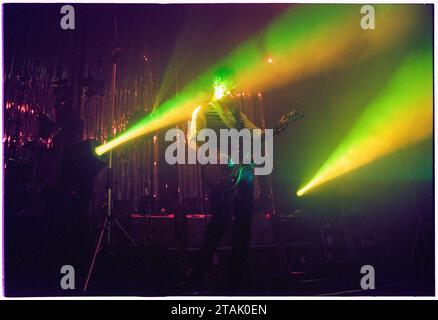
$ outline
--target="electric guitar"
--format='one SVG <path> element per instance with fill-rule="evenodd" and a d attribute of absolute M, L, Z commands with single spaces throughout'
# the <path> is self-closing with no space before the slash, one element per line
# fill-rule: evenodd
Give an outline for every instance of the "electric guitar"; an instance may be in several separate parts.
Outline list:
<path fill-rule="evenodd" d="M 252 172 L 255 166 L 254 162 L 247 164 L 233 164 L 230 160 L 228 164 L 217 165 L 211 164 L 203 166 L 202 171 L 203 180 L 207 186 L 214 190 L 219 190 L 224 187 L 236 188 L 239 184 L 252 179 L 253 174 Z M 294 110 L 287 113 L 281 117 L 277 126 L 273 130 L 273 134 L 276 135 L 285 131 L 291 123 L 304 117 L 304 113 Z M 265 139 L 263 139 L 264 131 L 262 134 L 262 146 Z M 248 155 L 245 155 L 243 159 L 247 159 Z"/>

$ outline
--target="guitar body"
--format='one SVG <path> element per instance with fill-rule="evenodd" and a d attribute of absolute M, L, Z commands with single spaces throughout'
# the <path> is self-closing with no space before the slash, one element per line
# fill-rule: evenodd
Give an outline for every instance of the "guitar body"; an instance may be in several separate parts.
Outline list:
<path fill-rule="evenodd" d="M 252 164 L 244 165 L 236 165 L 232 166 L 216 164 L 211 164 L 202 166 L 202 174 L 204 182 L 209 188 L 214 189 L 219 189 L 226 187 L 237 187 L 240 183 L 252 182 L 253 178 L 253 170 L 254 166 Z"/>

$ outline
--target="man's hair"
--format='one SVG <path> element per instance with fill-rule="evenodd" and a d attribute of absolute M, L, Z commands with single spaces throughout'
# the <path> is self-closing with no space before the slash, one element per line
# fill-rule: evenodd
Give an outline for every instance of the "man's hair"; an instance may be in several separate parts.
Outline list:
<path fill-rule="evenodd" d="M 216 69 L 213 75 L 213 82 L 215 83 L 219 82 L 234 83 L 236 74 L 234 70 L 227 66 L 223 66 L 217 69 Z"/>

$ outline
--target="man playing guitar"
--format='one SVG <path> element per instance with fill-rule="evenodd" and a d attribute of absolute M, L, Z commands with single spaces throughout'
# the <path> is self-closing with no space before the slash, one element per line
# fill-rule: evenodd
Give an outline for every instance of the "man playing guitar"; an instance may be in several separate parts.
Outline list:
<path fill-rule="evenodd" d="M 210 174 L 213 170 L 221 170 L 218 166 L 227 167 L 227 165 L 219 165 L 208 164 L 202 174 L 211 192 L 211 203 L 212 217 L 209 223 L 189 281 L 191 285 L 195 287 L 201 284 L 204 276 L 211 266 L 211 261 L 217 247 L 225 231 L 226 226 L 234 213 L 234 220 L 232 246 L 229 269 L 229 286 L 236 287 L 242 285 L 246 273 L 251 227 L 251 219 L 253 208 L 253 175 L 250 174 L 236 186 L 233 180 L 224 181 L 219 177 L 214 183 L 214 173 Z M 238 130 L 244 128 L 253 129 L 257 128 L 238 108 L 232 92 L 234 88 L 234 71 L 226 67 L 222 67 L 215 71 L 213 82 L 214 88 L 214 96 L 210 102 L 200 110 L 196 118 L 196 131 L 206 128 L 213 129 L 219 137 L 219 130 L 234 128 Z M 227 157 L 228 150 L 218 150 L 218 155 Z M 213 179 L 208 178 L 209 174 Z"/>
<path fill-rule="evenodd" d="M 237 175 L 232 176 L 231 172 L 234 165 L 229 159 L 229 150 L 217 150 L 218 157 L 227 159 L 222 162 L 218 158 L 218 163 L 229 163 L 227 164 L 207 164 L 202 169 L 202 174 L 206 185 L 210 188 L 212 217 L 207 227 L 202 244 L 187 284 L 193 289 L 200 286 L 211 265 L 212 258 L 229 222 L 234 214 L 234 222 L 232 236 L 232 249 L 229 266 L 229 287 L 234 288 L 242 287 L 247 281 L 247 269 L 253 205 L 253 180 L 254 172 L 252 165 L 241 166 Z M 238 130 L 245 128 L 252 130 L 258 128 L 238 108 L 238 104 L 233 93 L 235 74 L 233 70 L 227 67 L 222 67 L 216 70 L 213 77 L 214 95 L 208 104 L 195 111 L 189 134 L 189 140 L 202 129 L 207 128 L 214 130 L 218 137 L 220 129 L 229 129 L 234 128 Z M 288 118 L 284 116 L 280 122 L 280 127 L 274 130 L 274 134 L 284 130 L 290 120 L 302 117 L 299 112 L 288 113 Z"/>

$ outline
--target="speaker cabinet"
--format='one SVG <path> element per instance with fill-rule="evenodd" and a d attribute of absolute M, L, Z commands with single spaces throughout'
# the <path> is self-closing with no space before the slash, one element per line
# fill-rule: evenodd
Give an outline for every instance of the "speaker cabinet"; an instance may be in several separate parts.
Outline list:
<path fill-rule="evenodd" d="M 144 245 L 157 245 L 165 247 L 177 247 L 178 243 L 175 232 L 176 224 L 174 215 L 151 216 L 135 215 L 131 215 L 131 230 L 132 236 L 137 245 L 141 246 Z"/>

